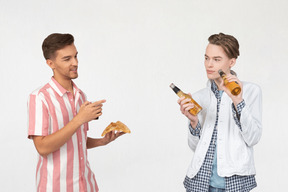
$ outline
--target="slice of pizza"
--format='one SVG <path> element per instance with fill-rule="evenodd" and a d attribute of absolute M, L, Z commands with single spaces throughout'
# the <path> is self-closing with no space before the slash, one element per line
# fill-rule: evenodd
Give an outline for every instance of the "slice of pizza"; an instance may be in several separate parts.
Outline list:
<path fill-rule="evenodd" d="M 121 121 L 117 121 L 116 123 L 111 122 L 105 129 L 102 134 L 101 136 L 103 137 L 104 136 L 111 131 L 115 130 L 116 131 L 120 132 L 131 133 L 130 129 L 123 123 Z"/>

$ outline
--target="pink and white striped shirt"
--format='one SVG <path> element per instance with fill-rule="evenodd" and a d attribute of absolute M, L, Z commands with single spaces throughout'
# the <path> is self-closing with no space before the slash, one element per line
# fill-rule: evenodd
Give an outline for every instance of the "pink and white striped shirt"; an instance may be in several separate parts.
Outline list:
<path fill-rule="evenodd" d="M 39 156 L 39 158 L 36 170 L 36 180 L 37 192 L 98 192 L 98 187 L 93 173 L 91 170 L 87 157 L 87 150 L 86 143 L 87 139 L 88 123 L 84 123 L 73 135 L 60 149 L 50 154 L 46 157 Z M 66 90 L 52 77 L 51 81 L 44 86 L 36 90 L 30 94 L 28 102 L 28 118 L 29 122 L 28 129 L 28 137 L 32 139 L 32 136 L 46 136 L 59 130 L 65 126 L 78 112 L 82 103 L 86 101 L 86 96 L 73 82 L 73 87 L 75 98 L 75 100 L 72 93 Z"/>

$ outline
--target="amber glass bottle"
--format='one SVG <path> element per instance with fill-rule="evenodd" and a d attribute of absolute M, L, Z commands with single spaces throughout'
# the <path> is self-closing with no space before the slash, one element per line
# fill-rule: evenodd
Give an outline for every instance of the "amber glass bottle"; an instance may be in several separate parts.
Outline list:
<path fill-rule="evenodd" d="M 236 96 L 237 95 L 241 92 L 241 88 L 237 82 L 236 81 L 230 82 L 229 83 L 226 77 L 226 74 L 220 69 L 218 72 L 219 74 L 222 78 L 224 82 L 224 85 L 229 89 L 232 94 Z"/>
<path fill-rule="evenodd" d="M 183 97 L 191 99 L 191 101 L 190 102 L 194 104 L 194 108 L 190 109 L 189 112 L 193 115 L 197 115 L 202 109 L 202 107 L 193 99 L 192 98 L 189 94 L 184 93 L 176 86 L 172 83 L 171 82 L 170 86 L 175 93 L 180 97 Z"/>

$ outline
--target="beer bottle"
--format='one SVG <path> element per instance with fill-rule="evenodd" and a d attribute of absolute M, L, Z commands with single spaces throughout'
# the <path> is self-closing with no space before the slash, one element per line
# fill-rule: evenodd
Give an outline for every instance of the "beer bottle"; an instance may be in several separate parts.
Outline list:
<path fill-rule="evenodd" d="M 171 82 L 170 86 L 175 93 L 180 97 L 183 97 L 191 99 L 192 100 L 188 101 L 194 104 L 194 108 L 190 109 L 189 112 L 193 115 L 197 115 L 202 109 L 202 107 L 193 99 L 192 98 L 190 95 L 183 92 L 176 86 L 172 83 Z"/>

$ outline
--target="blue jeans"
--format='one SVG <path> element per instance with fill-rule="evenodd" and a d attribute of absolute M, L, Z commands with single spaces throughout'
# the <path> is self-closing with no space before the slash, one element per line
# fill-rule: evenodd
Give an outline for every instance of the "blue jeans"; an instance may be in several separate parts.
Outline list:
<path fill-rule="evenodd" d="M 209 192 L 225 192 L 225 189 L 215 188 L 211 186 L 209 186 Z"/>

